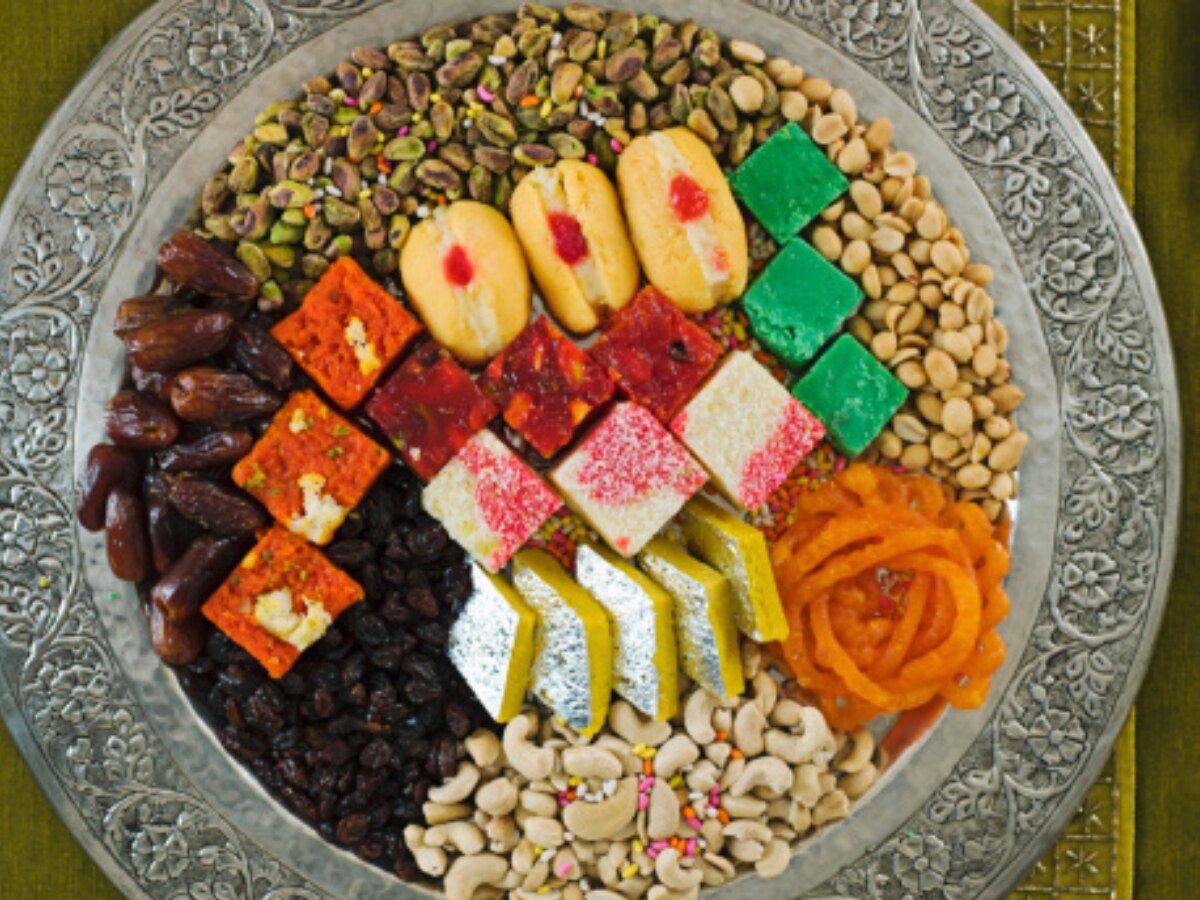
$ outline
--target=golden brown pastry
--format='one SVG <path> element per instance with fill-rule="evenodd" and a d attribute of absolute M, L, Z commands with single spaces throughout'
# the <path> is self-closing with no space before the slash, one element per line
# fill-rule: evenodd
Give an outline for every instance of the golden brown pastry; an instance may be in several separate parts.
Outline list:
<path fill-rule="evenodd" d="M 616 192 L 608 177 L 599 168 L 577 160 L 563 160 L 551 168 L 536 168 L 520 181 L 512 197 L 511 212 L 514 226 L 542 294 L 553 315 L 567 330 L 580 334 L 593 331 L 607 314 L 620 309 L 631 301 L 639 287 L 639 269 Z"/>
<path fill-rule="evenodd" d="M 748 249 L 744 221 L 717 161 L 706 144 L 688 128 L 675 128 L 636 138 L 620 156 L 617 173 L 620 192 L 633 242 L 648 280 L 686 312 L 698 313 L 732 301 L 744 293 L 748 275 Z"/>
<path fill-rule="evenodd" d="M 473 201 L 459 201 L 438 209 L 414 228 L 401 254 L 400 269 L 404 286 L 412 304 L 433 337 L 466 365 L 481 365 L 504 349 L 528 324 L 531 312 L 531 285 L 525 259 L 508 220 L 493 207 Z"/>

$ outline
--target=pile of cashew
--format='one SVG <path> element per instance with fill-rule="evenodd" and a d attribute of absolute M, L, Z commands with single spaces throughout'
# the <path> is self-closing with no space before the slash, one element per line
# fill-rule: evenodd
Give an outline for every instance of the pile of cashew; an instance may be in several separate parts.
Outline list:
<path fill-rule="evenodd" d="M 847 816 L 850 802 L 865 793 L 878 778 L 875 741 L 866 729 L 849 734 L 831 731 L 819 711 L 792 698 L 796 688 L 760 666 L 760 648 L 748 642 L 742 648 L 749 689 L 745 695 L 725 702 L 694 686 L 684 695 L 680 714 L 671 722 L 648 721 L 623 700 L 613 704 L 606 729 L 592 738 L 581 737 L 546 714 L 529 709 L 506 726 L 502 738 L 483 730 L 463 741 L 464 759 L 455 777 L 430 790 L 424 809 L 427 827 L 410 825 L 403 836 L 421 871 L 440 879 L 450 900 L 506 896 L 520 900 L 613 900 L 695 898 L 703 887 L 722 885 L 746 870 L 771 879 L 787 870 L 794 844 L 817 828 Z"/>

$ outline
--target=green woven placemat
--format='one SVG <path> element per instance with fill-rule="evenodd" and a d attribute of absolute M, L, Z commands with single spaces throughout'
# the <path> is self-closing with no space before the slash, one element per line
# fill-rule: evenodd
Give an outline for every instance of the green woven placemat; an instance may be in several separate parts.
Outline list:
<path fill-rule="evenodd" d="M 1012 33 L 1062 90 L 1110 163 L 1130 204 L 1134 199 L 1134 0 L 980 0 L 980 5 Z M 0 0 L 0 57 L 8 71 L 0 83 L 0 109 L 7 113 L 0 134 L 0 199 L 46 117 L 108 40 L 149 3 L 144 0 L 94 0 L 82 8 L 72 0 L 53 0 L 33 5 Z M 1059 843 L 1036 867 L 1013 900 L 1080 900 L 1102 896 L 1125 900 L 1132 898 L 1133 861 L 1134 731 L 1132 717 L 1113 757 Z M 37 789 L 6 734 L 0 728 L 0 900 L 57 900 L 64 897 L 103 900 L 119 896 L 71 839 Z"/>

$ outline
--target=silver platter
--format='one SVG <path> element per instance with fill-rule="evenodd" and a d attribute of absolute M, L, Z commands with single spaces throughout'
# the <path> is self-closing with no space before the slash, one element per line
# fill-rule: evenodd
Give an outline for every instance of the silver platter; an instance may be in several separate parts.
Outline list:
<path fill-rule="evenodd" d="M 865 116 L 891 116 L 899 144 L 913 152 L 977 257 L 995 267 L 997 309 L 1012 333 L 1011 362 L 1028 397 L 1021 422 L 1033 438 L 1022 469 L 1022 503 L 1010 587 L 1015 610 L 1002 631 L 1012 651 L 984 711 L 949 716 L 883 778 L 850 818 L 805 843 L 781 881 L 739 880 L 721 892 L 730 897 L 1001 897 L 1052 843 L 1107 757 L 1142 679 L 1165 604 L 1179 512 L 1180 428 L 1177 391 L 1165 322 L 1146 254 L 1116 187 L 1080 124 L 1030 60 L 974 6 L 942 0 L 847 4 L 833 0 L 645 0 L 640 7 L 672 18 L 691 15 L 722 33 L 754 41 L 851 90 Z M 121 354 L 110 328 L 117 302 L 149 284 L 157 244 L 184 221 L 202 182 L 265 102 L 290 95 L 305 77 L 331 69 L 350 49 L 493 9 L 477 0 L 161 0 L 108 48 L 48 125 L 0 213 L 0 708 L 31 768 L 75 836 L 130 898 L 368 898 L 421 893 L 326 844 L 272 800 L 217 744 L 151 650 L 133 593 L 108 574 L 101 541 L 75 526 L 73 486 L 87 450 L 102 434 L 100 410 L 119 380 Z"/>

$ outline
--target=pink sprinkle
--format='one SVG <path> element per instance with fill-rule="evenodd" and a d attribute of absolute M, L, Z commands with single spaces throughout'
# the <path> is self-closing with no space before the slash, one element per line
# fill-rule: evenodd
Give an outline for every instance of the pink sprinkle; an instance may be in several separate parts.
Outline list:
<path fill-rule="evenodd" d="M 648 848 L 646 852 L 647 857 L 652 860 L 655 860 L 660 852 L 652 848 Z"/>
<path fill-rule="evenodd" d="M 565 807 L 569 805 L 569 801 L 564 794 L 560 794 L 558 798 L 559 805 Z"/>
<path fill-rule="evenodd" d="M 356 108 L 359 106 L 357 99 L 352 97 L 346 96 L 343 101 L 345 106 Z"/>
<path fill-rule="evenodd" d="M 610 146 L 615 153 L 622 153 L 624 148 L 618 139 L 614 138 L 610 140 Z"/>
<path fill-rule="evenodd" d="M 841 457 L 838 457 L 835 462 L 834 468 L 835 472 L 839 473 L 843 471 L 845 467 L 845 459 Z"/>
<path fill-rule="evenodd" d="M 479 97 L 482 100 L 486 103 L 490 103 L 495 99 L 495 95 L 487 88 L 483 85 L 479 85 L 476 90 Z"/>
<path fill-rule="evenodd" d="M 398 129 L 396 137 L 403 137 L 409 134 L 410 128 L 407 124 Z"/>
<path fill-rule="evenodd" d="M 430 140 L 427 145 L 427 152 L 433 154 L 436 150 L 438 145 L 436 140 Z"/>
<path fill-rule="evenodd" d="M 696 855 L 697 849 L 697 840 L 694 838 L 689 838 L 686 843 L 686 855 L 690 857 Z"/>
<path fill-rule="evenodd" d="M 649 796 L 643 793 L 639 794 L 638 801 L 638 809 L 642 810 L 646 809 L 649 805 Z"/>
<path fill-rule="evenodd" d="M 718 800 L 720 791 L 719 789 L 719 785 L 714 785 L 710 790 L 709 794 L 711 799 L 715 804 Z"/>
<path fill-rule="evenodd" d="M 687 820 L 688 824 L 696 830 L 700 830 L 703 824 L 700 819 L 694 817 Z"/>
<path fill-rule="evenodd" d="M 670 846 L 669 842 L 665 840 L 659 840 L 651 844 L 651 848 L 658 852 L 665 850 Z"/>
<path fill-rule="evenodd" d="M 556 871 L 560 878 L 565 878 L 571 871 L 573 864 L 568 860 L 564 860 L 558 867 Z"/>
<path fill-rule="evenodd" d="M 893 467 L 893 473 L 899 475 L 905 474 L 906 471 L 904 467 L 900 465 L 896 465 L 898 466 Z M 837 471 L 841 471 L 841 467 L 839 467 Z M 839 462 L 843 462 L 840 459 Z M 844 462 L 842 465 L 844 466 Z"/>
<path fill-rule="evenodd" d="M 593 165 L 598 165 L 598 158 L 594 153 L 589 153 L 586 158 L 589 163 Z"/>

